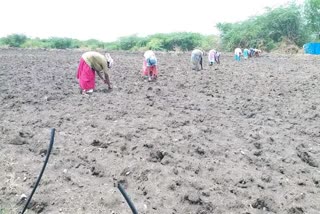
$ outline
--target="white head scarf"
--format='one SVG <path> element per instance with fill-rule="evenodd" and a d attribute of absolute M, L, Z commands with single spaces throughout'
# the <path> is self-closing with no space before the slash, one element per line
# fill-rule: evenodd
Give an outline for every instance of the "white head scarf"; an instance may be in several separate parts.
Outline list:
<path fill-rule="evenodd" d="M 108 66 L 110 69 L 113 65 L 114 61 L 111 57 L 109 53 L 106 53 L 105 56 L 107 60 L 108 64 Z"/>

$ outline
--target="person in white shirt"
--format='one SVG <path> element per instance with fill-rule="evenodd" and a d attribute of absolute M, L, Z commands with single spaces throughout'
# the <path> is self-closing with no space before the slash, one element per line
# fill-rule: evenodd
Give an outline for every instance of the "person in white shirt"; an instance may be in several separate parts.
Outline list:
<path fill-rule="evenodd" d="M 236 48 L 234 52 L 236 61 L 240 61 L 242 53 L 242 50 L 240 48 Z"/>
<path fill-rule="evenodd" d="M 208 55 L 209 65 L 211 66 L 215 63 L 220 64 L 220 52 L 217 51 L 213 49 L 209 51 Z"/>

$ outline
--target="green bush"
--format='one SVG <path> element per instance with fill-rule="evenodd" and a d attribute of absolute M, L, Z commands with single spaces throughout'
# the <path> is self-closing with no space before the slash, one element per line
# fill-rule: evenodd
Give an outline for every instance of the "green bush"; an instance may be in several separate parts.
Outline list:
<path fill-rule="evenodd" d="M 119 43 L 117 42 L 108 42 L 110 43 L 105 43 L 104 48 L 108 50 L 120 50 L 119 45 Z"/>
<path fill-rule="evenodd" d="M 141 38 L 135 35 L 131 35 L 133 36 L 123 37 L 121 37 L 118 41 L 120 51 L 121 50 L 130 50 L 137 46 L 139 43 L 140 41 L 141 43 Z"/>
<path fill-rule="evenodd" d="M 84 47 L 92 49 L 103 49 L 105 45 L 104 43 L 98 40 L 94 39 L 89 39 L 91 40 L 88 40 L 81 42 L 81 47 Z M 74 44 L 73 47 L 75 46 Z"/>
<path fill-rule="evenodd" d="M 8 35 L 8 36 L 4 38 L 4 44 L 8 45 L 10 47 L 21 47 L 21 46 L 27 39 L 27 37 L 25 35 L 21 34 L 11 34 L 13 35 Z"/>
<path fill-rule="evenodd" d="M 162 40 L 158 38 L 154 38 L 152 39 L 146 44 L 146 48 L 153 50 L 163 50 L 163 40 Z"/>
<path fill-rule="evenodd" d="M 38 38 L 32 39 L 28 38 L 21 46 L 23 48 L 49 48 L 49 44 Z"/>
<path fill-rule="evenodd" d="M 73 40 L 69 38 L 62 38 L 56 37 L 52 37 L 47 40 L 47 41 L 50 45 L 51 48 L 60 49 L 74 48 L 73 47 Z"/>
<path fill-rule="evenodd" d="M 174 33 L 168 34 L 166 35 L 163 43 L 163 47 L 164 49 L 169 51 L 174 50 L 177 48 L 182 50 L 185 51 L 193 50 L 196 47 L 200 46 L 203 38 L 201 34 L 196 33 L 182 32 L 177 32 L 179 33 Z"/>
<path fill-rule="evenodd" d="M 5 43 L 5 39 L 4 38 L 0 38 L 0 47 L 2 47 L 6 45 Z"/>
<path fill-rule="evenodd" d="M 218 50 L 222 48 L 221 47 L 220 41 L 218 36 L 211 35 L 209 36 L 204 36 L 201 42 L 200 48 L 206 51 L 208 51 L 214 48 L 214 49 Z"/>

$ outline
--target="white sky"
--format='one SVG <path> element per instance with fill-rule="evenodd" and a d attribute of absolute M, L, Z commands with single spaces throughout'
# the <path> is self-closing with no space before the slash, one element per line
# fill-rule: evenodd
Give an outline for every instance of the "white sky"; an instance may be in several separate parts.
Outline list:
<path fill-rule="evenodd" d="M 4 37 L 10 34 L 17 33 L 22 33 L 29 37 L 38 37 L 42 38 L 57 37 L 66 37 L 84 40 L 92 38 L 107 42 L 113 41 L 122 36 L 127 36 L 135 34 L 139 36 L 144 36 L 159 33 L 182 32 L 198 32 L 204 34 L 216 34 L 215 24 L 219 22 L 232 22 L 241 21 L 251 16 L 261 13 L 265 7 L 272 7 L 281 5 L 289 1 L 287 0 L 198 0 L 193 1 L 189 0 L 79 0 L 5 0 L 1 1 L 0 14 L 0 37 Z"/>

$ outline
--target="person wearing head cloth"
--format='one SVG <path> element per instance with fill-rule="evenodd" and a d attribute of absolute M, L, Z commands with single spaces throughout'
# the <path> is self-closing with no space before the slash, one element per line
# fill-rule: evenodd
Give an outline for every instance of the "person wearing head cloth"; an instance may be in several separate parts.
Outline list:
<path fill-rule="evenodd" d="M 250 48 L 249 51 L 249 57 L 253 57 L 254 55 L 254 48 Z"/>
<path fill-rule="evenodd" d="M 261 55 L 262 51 L 259 49 L 254 49 L 254 56 L 259 57 Z"/>
<path fill-rule="evenodd" d="M 157 60 L 157 59 L 154 52 L 151 50 L 149 50 L 144 53 L 143 68 L 142 74 L 144 78 L 148 78 L 148 81 L 156 80 L 158 75 Z"/>
<path fill-rule="evenodd" d="M 215 63 L 220 64 L 220 53 L 217 51 L 213 49 L 209 51 L 208 55 L 209 65 L 211 66 Z"/>
<path fill-rule="evenodd" d="M 235 56 L 235 60 L 237 61 L 240 61 L 242 53 L 242 50 L 240 48 L 236 48 L 234 52 Z"/>
<path fill-rule="evenodd" d="M 202 51 L 198 49 L 194 49 L 191 54 L 191 56 L 192 70 L 194 70 L 199 71 L 203 69 L 203 53 L 204 55 L 203 51 Z"/>
<path fill-rule="evenodd" d="M 82 94 L 85 94 L 92 93 L 95 88 L 95 74 L 97 73 L 100 78 L 100 79 L 104 81 L 104 83 L 108 85 L 108 89 L 112 89 L 111 85 L 108 73 L 107 74 L 107 69 L 112 67 L 113 63 L 113 59 L 111 57 L 109 53 L 108 53 L 104 55 L 97 52 L 91 51 L 87 52 L 85 52 L 82 56 L 78 67 L 77 78 L 79 82 L 80 89 Z M 104 75 L 101 74 L 103 73 Z"/>
<path fill-rule="evenodd" d="M 243 51 L 243 56 L 245 60 L 247 60 L 249 56 L 249 49 L 245 48 Z"/>

